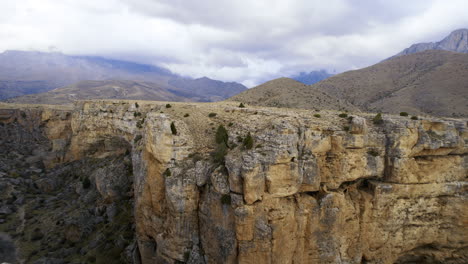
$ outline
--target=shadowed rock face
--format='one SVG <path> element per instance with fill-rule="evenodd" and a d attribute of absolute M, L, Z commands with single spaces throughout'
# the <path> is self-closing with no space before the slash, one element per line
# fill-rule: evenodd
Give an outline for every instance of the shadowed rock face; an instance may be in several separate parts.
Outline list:
<path fill-rule="evenodd" d="M 0 122 L 10 125 L 15 124 L 25 127 L 41 127 L 44 137 L 51 142 L 61 139 L 66 142 L 48 150 L 47 154 L 61 157 L 44 167 L 53 168 L 79 162 L 86 166 L 86 160 L 102 160 L 101 166 L 92 169 L 91 190 L 77 193 L 78 200 L 92 192 L 99 196 L 98 202 L 123 200 L 119 186 L 131 185 L 133 189 L 133 212 L 131 222 L 135 222 L 135 238 L 121 248 L 121 261 L 137 263 L 406 263 L 425 262 L 460 263 L 468 261 L 467 209 L 467 120 L 430 118 L 411 120 L 406 117 L 384 115 L 382 124 L 373 124 L 371 114 L 351 115 L 352 119 L 340 118 L 337 112 L 321 112 L 321 118 L 314 117 L 314 111 L 261 108 L 237 108 L 238 103 L 208 104 L 174 103 L 170 109 L 156 102 L 96 101 L 79 103 L 67 119 L 49 118 L 36 123 L 22 119 L 21 111 L 28 110 L 15 108 L 0 111 Z M 132 169 L 132 182 L 120 175 L 119 155 L 128 155 Z M 223 124 L 228 132 L 227 150 L 220 154 L 220 143 L 215 141 L 216 128 Z M 75 227 L 69 227 L 65 232 L 68 240 L 76 238 Z M 42 116 L 55 116 L 56 110 L 38 109 Z M 249 132 L 253 140 L 252 149 L 243 144 Z M 100 232 L 99 228 L 90 224 L 90 229 Z M 178 129 L 175 133 L 171 130 L 171 123 Z M 56 125 L 48 126 L 55 119 Z"/>

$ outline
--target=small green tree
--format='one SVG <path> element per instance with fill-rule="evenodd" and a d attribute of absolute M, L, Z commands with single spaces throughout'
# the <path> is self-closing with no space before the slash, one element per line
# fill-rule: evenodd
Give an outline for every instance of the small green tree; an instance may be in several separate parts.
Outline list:
<path fill-rule="evenodd" d="M 240 103 L 239 108 L 245 108 L 245 105 L 242 103 Z"/>
<path fill-rule="evenodd" d="M 211 154 L 215 163 L 222 164 L 224 164 L 225 160 L 225 156 L 227 155 L 228 149 L 226 145 L 227 144 L 218 144 L 214 152 L 212 153 Z"/>
<path fill-rule="evenodd" d="M 219 125 L 217 129 L 215 137 L 216 143 L 221 144 L 225 144 L 227 147 L 228 145 L 228 141 L 229 137 L 227 131 L 223 125 Z"/>
<path fill-rule="evenodd" d="M 172 134 L 175 135 L 177 134 L 177 130 L 175 126 L 175 123 L 173 122 L 172 121 L 170 126 Z"/>
<path fill-rule="evenodd" d="M 243 144 L 246 149 L 252 149 L 252 148 L 254 144 L 253 139 L 250 133 L 250 131 L 245 138 L 244 137 Z"/>
<path fill-rule="evenodd" d="M 317 118 L 320 118 L 322 116 L 319 114 L 314 114 L 313 116 Z"/>
<path fill-rule="evenodd" d="M 208 117 L 215 117 L 217 114 L 218 113 L 209 113 Z"/>
<path fill-rule="evenodd" d="M 407 112 L 400 112 L 400 116 L 406 116 L 404 117 L 408 116 L 408 113 Z"/>
<path fill-rule="evenodd" d="M 136 101 L 135 103 L 135 107 L 138 108 L 139 108 L 139 105 Z"/>
<path fill-rule="evenodd" d="M 171 104 L 166 104 L 165 108 L 166 107 L 167 108 L 171 108 L 172 107 Z"/>
<path fill-rule="evenodd" d="M 414 120 L 418 120 L 418 117 L 416 116 L 412 116 L 411 119 Z"/>
<path fill-rule="evenodd" d="M 383 124 L 383 119 L 381 113 L 379 113 L 372 119 L 374 120 L 372 120 L 375 125 L 378 125 Z"/>
<path fill-rule="evenodd" d="M 348 117 L 349 116 L 345 113 L 342 113 L 338 115 L 339 117 L 344 118 Z"/>

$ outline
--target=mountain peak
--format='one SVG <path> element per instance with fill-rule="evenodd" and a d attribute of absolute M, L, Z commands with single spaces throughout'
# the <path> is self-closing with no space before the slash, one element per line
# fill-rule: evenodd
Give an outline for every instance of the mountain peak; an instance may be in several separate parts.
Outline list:
<path fill-rule="evenodd" d="M 395 55 L 394 57 L 399 56 L 420 52 L 427 50 L 443 50 L 462 53 L 468 53 L 468 29 L 462 28 L 453 31 L 445 38 L 438 42 L 419 43 L 411 45 L 410 47 L 405 49 L 401 52 Z"/>

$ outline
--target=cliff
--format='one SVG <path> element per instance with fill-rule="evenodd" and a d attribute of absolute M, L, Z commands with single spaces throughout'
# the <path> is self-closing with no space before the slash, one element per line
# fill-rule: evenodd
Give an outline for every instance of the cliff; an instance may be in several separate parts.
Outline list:
<path fill-rule="evenodd" d="M 171 103 L 170 107 L 160 102 L 108 101 L 79 102 L 74 110 L 32 108 L 21 106 L 2 105 L 0 112 L 1 132 L 10 136 L 13 128 L 41 137 L 41 144 L 48 147 L 42 155 L 27 154 L 36 157 L 44 157 L 44 177 L 51 178 L 50 170 L 79 163 L 89 173 L 90 185 L 85 191 L 79 188 L 73 194 L 80 203 L 85 203 L 82 197 L 95 193 L 94 204 L 120 208 L 122 201 L 131 206 L 132 212 L 129 217 L 107 220 L 108 231 L 123 224 L 118 219 L 128 221 L 129 229 L 117 257 L 127 262 L 146 263 L 404 263 L 426 262 L 461 263 L 468 261 L 467 146 L 468 132 L 466 119 L 446 119 L 426 117 L 422 120 L 412 120 L 406 117 L 384 115 L 382 121 L 373 122 L 374 115 L 361 113 L 340 119 L 337 112 L 322 111 L 318 118 L 315 111 L 254 107 L 238 108 L 236 103 L 197 104 L 193 103 Z M 82 241 L 122 241 L 105 232 L 99 239 L 94 237 L 103 230 L 99 223 L 78 221 L 69 229 L 74 216 L 66 215 L 65 224 L 68 228 L 53 227 L 60 234 L 87 232 Z M 21 207 L 11 198 L 13 206 L 4 201 L 1 208 L 12 208 L 10 215 L 1 213 L 0 229 L 19 241 L 23 237 L 5 229 Z M 76 263 L 97 252 L 88 244 L 83 244 L 77 251 Z M 123 165 L 131 167 L 131 173 L 122 175 Z M 12 178 L 4 166 L 2 179 Z M 40 253 L 42 262 L 51 256 Z M 124 187 L 133 194 L 123 196 Z M 87 215 L 91 219 L 99 217 L 97 213 Z M 10 188 L 20 185 L 9 180 Z M 67 187 L 56 183 L 57 188 Z M 104 212 L 106 219 L 111 214 Z M 40 177 L 30 181 L 41 181 Z"/>

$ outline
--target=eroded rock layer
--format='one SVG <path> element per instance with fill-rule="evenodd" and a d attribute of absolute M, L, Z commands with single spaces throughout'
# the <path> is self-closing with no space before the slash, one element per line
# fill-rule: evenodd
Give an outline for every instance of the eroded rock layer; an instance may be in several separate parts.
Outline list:
<path fill-rule="evenodd" d="M 322 111 L 320 119 L 315 111 L 262 108 L 239 108 L 235 103 L 213 104 L 196 104 L 119 101 L 90 101 L 78 103 L 75 110 L 62 111 L 63 118 L 43 118 L 50 109 L 34 110 L 43 117 L 34 122 L 21 119 L 21 108 L 2 109 L 0 113 L 0 122 L 40 128 L 44 139 L 52 147 L 42 156 L 46 169 L 91 159 L 109 160 L 100 172 L 93 172 L 92 185 L 103 201 L 121 201 L 124 193 L 115 187 L 131 183 L 135 239 L 125 248 L 127 262 L 154 263 L 418 263 L 466 263 L 468 259 L 467 151 L 468 147 L 467 120 L 431 118 L 412 120 L 406 117 L 384 116 L 383 122 L 372 122 L 374 115 L 360 113 L 346 118 L 337 117 L 339 113 Z M 117 176 L 123 170 L 115 159 L 131 159 L 132 175 L 129 181 Z"/>

